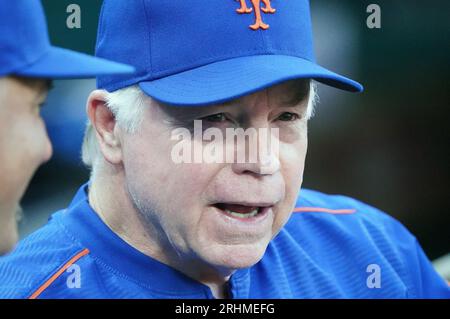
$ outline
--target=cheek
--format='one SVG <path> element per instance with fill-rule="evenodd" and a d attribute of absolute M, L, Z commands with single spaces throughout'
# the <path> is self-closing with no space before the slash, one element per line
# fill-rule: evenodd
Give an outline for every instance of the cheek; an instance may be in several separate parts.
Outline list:
<path fill-rule="evenodd" d="M 151 139 L 138 137 L 131 137 L 128 144 L 124 148 L 124 164 L 127 183 L 132 190 L 146 206 L 151 207 L 156 215 L 156 219 L 166 233 L 174 241 L 183 245 L 182 241 L 196 232 L 196 226 L 199 222 L 204 204 L 203 195 L 210 180 L 217 170 L 214 164 L 200 164 L 176 163 L 171 159 L 172 142 L 158 138 Z"/>
<path fill-rule="evenodd" d="M 280 165 L 281 173 L 286 181 L 286 185 L 287 191 L 293 192 L 291 191 L 297 192 L 301 185 L 304 169 L 306 156 L 307 152 L 308 142 L 306 131 L 293 143 L 282 143 L 280 146 Z"/>
<path fill-rule="evenodd" d="M 191 197 L 189 195 L 195 193 L 201 182 L 199 179 L 202 175 L 197 166 L 189 164 L 177 164 L 171 158 L 171 147 L 170 142 L 160 140 L 156 138 L 149 139 L 136 136 L 136 138 L 130 137 L 130 141 L 125 145 L 124 152 L 124 163 L 127 180 L 138 184 L 141 189 L 148 190 L 148 196 L 165 203 L 180 200 L 185 201 Z"/>
<path fill-rule="evenodd" d="M 49 160 L 52 154 L 52 146 L 47 133 L 45 124 L 41 117 L 36 116 L 28 119 L 28 125 L 19 128 L 20 132 L 20 142 L 23 146 L 22 148 L 24 151 L 24 157 L 27 161 L 31 165 L 36 168 L 43 163 Z"/>
<path fill-rule="evenodd" d="M 280 230 L 289 218 L 295 206 L 296 202 L 303 180 L 304 167 L 307 149 L 307 139 L 305 138 L 297 143 L 288 145 L 282 145 L 280 149 L 280 167 L 281 173 L 285 182 L 285 198 L 278 208 L 278 213 L 275 220 L 273 230 L 274 236 Z"/>
<path fill-rule="evenodd" d="M 45 125 L 40 117 L 30 114 L 16 114 L 2 127 L 2 136 L 8 137 L 2 139 L 0 157 L 2 168 L 6 173 L 1 182 L 7 183 L 11 192 L 23 193 L 29 181 L 36 170 L 41 164 L 50 158 L 52 150 L 51 145 L 46 132 Z M 12 198 L 20 197 L 20 194 L 11 194 Z"/>

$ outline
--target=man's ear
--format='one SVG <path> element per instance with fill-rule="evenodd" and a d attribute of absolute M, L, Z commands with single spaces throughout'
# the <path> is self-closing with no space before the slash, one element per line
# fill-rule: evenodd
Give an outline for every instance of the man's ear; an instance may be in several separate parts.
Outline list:
<path fill-rule="evenodd" d="M 106 96 L 107 92 L 103 90 L 95 90 L 89 95 L 86 108 L 88 116 L 96 133 L 96 137 L 101 151 L 106 161 L 112 164 L 120 164 L 122 161 L 122 151 L 120 139 L 120 129 L 116 122 L 115 116 L 106 105 Z"/>

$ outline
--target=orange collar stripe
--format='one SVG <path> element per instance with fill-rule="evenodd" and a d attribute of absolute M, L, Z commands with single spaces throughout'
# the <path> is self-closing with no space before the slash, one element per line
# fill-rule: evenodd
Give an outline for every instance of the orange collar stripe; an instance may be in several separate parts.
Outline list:
<path fill-rule="evenodd" d="M 90 252 L 88 249 L 84 249 L 73 257 L 60 269 L 53 275 L 42 285 L 27 299 L 35 299 L 51 285 L 64 271 L 81 258 L 86 255 Z"/>
<path fill-rule="evenodd" d="M 351 214 L 356 213 L 356 209 L 330 209 L 318 207 L 295 207 L 293 211 L 294 213 L 309 212 L 320 212 L 334 214 Z"/>

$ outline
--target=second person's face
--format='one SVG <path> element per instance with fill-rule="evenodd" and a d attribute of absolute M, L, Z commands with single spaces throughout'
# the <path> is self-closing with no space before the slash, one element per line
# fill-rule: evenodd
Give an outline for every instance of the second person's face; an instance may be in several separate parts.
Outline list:
<path fill-rule="evenodd" d="M 30 79 L 11 77 L 2 77 L 0 81 L 0 255 L 10 250 L 17 240 L 16 214 L 19 210 L 19 203 L 36 169 L 50 158 L 52 153 L 52 147 L 47 134 L 45 125 L 40 113 L 40 109 L 46 98 L 48 90 L 48 81 L 41 79 Z"/>

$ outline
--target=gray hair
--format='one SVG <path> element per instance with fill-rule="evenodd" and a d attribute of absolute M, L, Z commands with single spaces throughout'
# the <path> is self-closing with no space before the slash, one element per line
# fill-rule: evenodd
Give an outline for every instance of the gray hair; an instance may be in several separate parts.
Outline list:
<path fill-rule="evenodd" d="M 128 133 L 135 133 L 139 128 L 141 124 L 143 115 L 146 106 L 153 100 L 145 94 L 136 84 L 113 92 L 107 92 L 106 97 L 106 104 L 114 116 L 118 125 Z M 89 120 L 86 126 L 84 138 L 82 146 L 82 160 L 85 165 L 91 168 L 93 175 L 98 161 L 102 158 L 95 132 L 92 124 Z M 316 84 L 310 80 L 310 88 L 307 112 L 307 119 L 314 117 L 315 107 L 318 102 L 318 97 Z"/>

